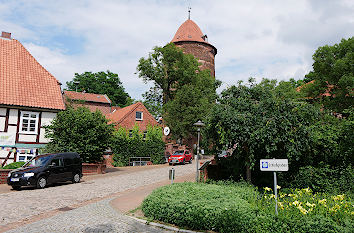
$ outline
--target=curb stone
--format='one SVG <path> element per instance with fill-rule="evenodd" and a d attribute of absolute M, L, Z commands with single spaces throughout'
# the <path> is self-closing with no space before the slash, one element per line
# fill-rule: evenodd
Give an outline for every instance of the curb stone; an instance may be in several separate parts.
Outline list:
<path fill-rule="evenodd" d="M 169 230 L 174 231 L 178 233 L 180 232 L 183 233 L 199 233 L 195 231 L 181 229 L 174 227 L 168 226 L 163 224 L 152 222 L 150 222 L 146 220 L 141 219 L 126 215 L 128 217 L 145 224 L 148 225 L 150 225 L 158 227 Z"/>

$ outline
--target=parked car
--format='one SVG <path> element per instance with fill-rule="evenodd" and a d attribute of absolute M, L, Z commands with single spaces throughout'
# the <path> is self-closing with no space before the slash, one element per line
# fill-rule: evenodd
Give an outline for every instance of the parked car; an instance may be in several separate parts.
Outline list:
<path fill-rule="evenodd" d="M 78 183 L 82 177 L 82 161 L 78 153 L 70 152 L 65 153 L 49 154 L 40 155 L 36 156 L 29 161 L 21 167 L 8 173 L 7 184 L 13 187 L 13 189 L 17 190 L 21 188 L 21 186 L 34 186 L 38 188 L 45 188 L 49 184 L 59 182 L 71 181 L 74 183 Z"/>
<path fill-rule="evenodd" d="M 219 154 L 218 153 L 218 157 L 221 158 L 225 158 L 229 157 L 229 152 L 224 150 Z"/>
<path fill-rule="evenodd" d="M 169 165 L 180 164 L 185 164 L 187 162 L 192 163 L 192 154 L 187 150 L 178 150 L 171 155 L 168 160 L 169 164 Z"/>

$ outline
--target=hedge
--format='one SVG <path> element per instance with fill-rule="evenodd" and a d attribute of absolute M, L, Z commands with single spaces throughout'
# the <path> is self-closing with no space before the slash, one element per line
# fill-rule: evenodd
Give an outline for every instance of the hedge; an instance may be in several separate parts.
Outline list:
<path fill-rule="evenodd" d="M 140 130 L 138 125 L 136 125 L 130 132 L 122 127 L 120 128 L 114 133 L 111 147 L 114 155 L 113 158 L 114 162 L 113 163 L 114 166 L 125 166 L 129 165 L 129 159 L 132 157 L 150 157 L 153 164 L 158 164 L 164 162 L 164 153 L 165 145 L 162 139 L 162 131 L 161 127 L 156 127 L 148 126 L 145 137 L 144 139 L 144 133 Z"/>
<path fill-rule="evenodd" d="M 1 168 L 4 169 L 16 169 L 21 167 L 26 163 L 24 162 L 15 162 L 11 163 Z"/>

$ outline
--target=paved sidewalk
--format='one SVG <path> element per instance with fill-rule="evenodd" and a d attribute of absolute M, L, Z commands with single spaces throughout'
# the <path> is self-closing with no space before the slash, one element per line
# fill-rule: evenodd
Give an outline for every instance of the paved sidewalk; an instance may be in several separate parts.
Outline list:
<path fill-rule="evenodd" d="M 119 175 L 110 174 L 103 179 L 99 176 L 93 177 L 89 177 L 86 181 L 79 184 L 74 184 L 62 185 L 51 187 L 41 190 L 35 189 L 31 189 L 0 194 L 0 204 L 4 207 L 0 213 L 0 232 L 111 232 L 170 232 L 159 228 L 146 225 L 123 214 L 138 207 L 146 196 L 156 188 L 171 183 L 168 179 L 168 170 L 172 167 L 166 166 L 157 166 L 146 169 L 140 168 L 133 173 L 128 169 Z M 175 182 L 194 181 L 194 164 L 180 166 L 174 166 L 176 173 L 176 178 Z"/>
<path fill-rule="evenodd" d="M 111 206 L 120 212 L 125 213 L 126 213 L 139 207 L 143 200 L 155 189 L 162 186 L 171 184 L 171 180 L 165 180 L 167 181 L 158 182 L 147 186 L 143 186 L 136 189 L 127 191 L 123 193 L 121 195 L 114 199 L 110 202 Z M 191 173 L 191 174 L 176 178 L 173 183 L 179 183 L 189 181 L 195 181 L 195 174 Z"/>
<path fill-rule="evenodd" d="M 88 233 L 117 232 L 138 233 L 149 232 L 153 233 L 168 232 L 173 232 L 149 225 L 144 224 L 120 213 L 112 208 L 109 203 L 113 198 L 109 198 L 86 206 L 59 214 L 49 218 L 44 219 L 6 232 L 9 233 L 35 233 L 42 232 L 73 233 L 79 232 Z"/>

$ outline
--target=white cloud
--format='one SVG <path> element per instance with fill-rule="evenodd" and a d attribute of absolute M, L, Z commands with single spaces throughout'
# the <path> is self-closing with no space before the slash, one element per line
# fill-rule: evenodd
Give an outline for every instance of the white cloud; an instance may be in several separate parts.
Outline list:
<path fill-rule="evenodd" d="M 186 20 L 188 3 L 184 1 L 146 1 L 142 0 L 100 1 L 69 0 L 53 1 L 25 0 L 27 1 L 6 1 L 0 5 L 0 29 L 10 32 L 25 45 L 39 62 L 64 84 L 72 79 L 75 72 L 110 70 L 118 74 L 129 94 L 138 100 L 148 88 L 135 74 L 139 58 L 148 54 L 154 46 L 162 46 L 170 41 L 180 25 Z M 209 41 L 219 50 L 216 59 L 216 78 L 233 85 L 239 79 L 246 80 L 253 75 L 258 81 L 263 77 L 280 79 L 301 78 L 311 69 L 311 56 L 319 45 L 338 43 L 341 38 L 353 36 L 354 26 L 353 12 L 354 8 L 352 1 L 308 1 L 304 0 L 292 1 L 261 1 L 196 0 L 190 1 L 192 9 L 192 18 L 209 37 Z"/>

